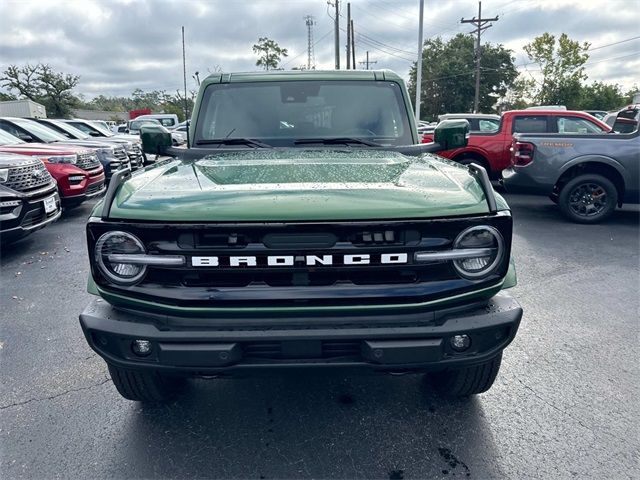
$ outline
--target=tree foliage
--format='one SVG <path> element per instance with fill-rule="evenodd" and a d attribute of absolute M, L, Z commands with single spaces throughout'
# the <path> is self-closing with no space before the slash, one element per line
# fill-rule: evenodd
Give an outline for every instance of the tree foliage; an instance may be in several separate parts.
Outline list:
<path fill-rule="evenodd" d="M 73 95 L 72 90 L 78 83 L 80 76 L 56 72 L 47 64 L 40 63 L 35 65 L 28 64 L 23 66 L 11 65 L 4 70 L 0 79 L 3 87 L 16 92 L 21 96 L 44 105 L 49 116 L 56 117 L 65 117 L 69 116 L 73 107 L 78 105 L 79 99 Z"/>
<path fill-rule="evenodd" d="M 257 44 L 254 44 L 252 48 L 254 53 L 258 55 L 258 59 L 256 62 L 256 66 L 260 67 L 266 70 L 277 69 L 282 58 L 288 56 L 288 52 L 286 48 L 282 48 L 273 40 L 266 37 L 260 37 Z"/>
<path fill-rule="evenodd" d="M 475 63 L 474 40 L 471 35 L 459 34 L 445 42 L 439 37 L 425 41 L 423 52 L 421 104 L 421 118 L 432 120 L 442 113 L 453 113 L 472 112 L 475 93 Z M 518 76 L 511 50 L 505 48 L 499 44 L 495 45 L 487 43 L 482 46 L 480 85 L 480 99 L 479 108 L 481 112 L 491 112 L 499 98 L 503 97 Z M 413 99 L 415 95 L 416 73 L 415 62 L 410 71 L 409 89 Z"/>
<path fill-rule="evenodd" d="M 530 95 L 537 104 L 544 105 L 565 105 L 573 110 L 579 106 L 582 94 L 582 82 L 587 79 L 584 65 L 589 57 L 588 51 L 590 44 L 586 42 L 581 44 L 571 39 L 564 33 L 557 38 L 551 34 L 546 33 L 537 37 L 530 43 L 524 46 L 524 50 L 527 54 L 531 62 L 539 65 L 542 78 L 531 90 Z"/>

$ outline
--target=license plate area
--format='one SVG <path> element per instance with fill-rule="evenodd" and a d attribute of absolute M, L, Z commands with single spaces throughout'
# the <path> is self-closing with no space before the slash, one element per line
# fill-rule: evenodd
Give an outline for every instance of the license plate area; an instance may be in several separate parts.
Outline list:
<path fill-rule="evenodd" d="M 44 199 L 44 208 L 46 213 L 48 214 L 55 211 L 57 207 L 56 205 L 56 201 L 55 196 L 54 196 Z"/>

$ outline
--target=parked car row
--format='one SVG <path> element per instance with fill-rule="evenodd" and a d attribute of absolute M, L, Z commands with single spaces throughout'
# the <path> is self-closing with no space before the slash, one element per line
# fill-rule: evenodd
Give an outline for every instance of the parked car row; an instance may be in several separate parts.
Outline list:
<path fill-rule="evenodd" d="M 470 134 L 467 147 L 438 152 L 442 156 L 464 164 L 476 163 L 484 167 L 493 179 L 499 179 L 508 191 L 547 195 L 567 218 L 577 223 L 597 223 L 610 217 L 618 205 L 640 203 L 640 137 L 638 131 L 640 116 L 640 105 L 630 105 L 599 120 L 591 112 L 571 111 L 559 106 L 505 112 L 501 116 L 478 114 L 450 114 L 439 117 L 440 121 L 447 119 L 464 119 L 469 122 Z M 432 135 L 425 133 L 422 142 L 432 142 Z"/>
<path fill-rule="evenodd" d="M 129 135 L 115 135 L 98 122 L 76 119 L 72 120 L 36 119 L 13 117 L 0 117 L 0 241 L 4 244 L 25 236 L 55 221 L 61 215 L 61 209 L 76 206 L 86 200 L 102 195 L 114 172 L 124 169 L 137 171 L 147 163 L 141 149 L 139 136 Z"/>
<path fill-rule="evenodd" d="M 599 134 L 611 132 L 611 127 L 605 123 L 584 112 L 563 110 L 558 108 L 545 110 L 517 110 L 504 112 L 500 118 L 494 115 L 485 115 L 463 114 L 442 116 L 448 118 L 452 117 L 466 119 L 470 125 L 470 137 L 467 145 L 463 148 L 449 150 L 438 153 L 444 157 L 465 164 L 475 163 L 484 167 L 493 179 L 499 179 L 502 171 L 511 165 L 511 144 L 513 135 L 519 133 L 548 133 L 577 134 L 582 133 Z M 432 135 L 424 135 L 422 141 L 426 143 L 433 141 Z"/>

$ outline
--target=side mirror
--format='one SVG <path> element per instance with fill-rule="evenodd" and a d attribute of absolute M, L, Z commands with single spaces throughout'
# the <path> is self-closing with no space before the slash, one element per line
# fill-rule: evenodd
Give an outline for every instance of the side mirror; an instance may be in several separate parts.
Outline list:
<path fill-rule="evenodd" d="M 168 148 L 172 147 L 172 137 L 170 132 L 164 127 L 160 125 L 146 125 L 141 127 L 140 133 L 143 151 L 145 154 L 156 155 L 164 155 Z"/>
<path fill-rule="evenodd" d="M 33 142 L 34 140 L 32 136 L 28 134 L 24 133 L 19 133 L 18 136 L 19 139 L 24 141 L 27 142 Z"/>
<path fill-rule="evenodd" d="M 98 132 L 92 131 L 89 134 L 90 136 L 95 137 L 99 137 L 101 136 Z"/>
<path fill-rule="evenodd" d="M 127 134 L 131 133 L 130 132 L 130 130 L 128 129 L 124 129 L 124 133 Z"/>
<path fill-rule="evenodd" d="M 437 125 L 434 131 L 434 142 L 440 145 L 442 150 L 447 150 L 464 147 L 467 145 L 469 133 L 469 124 L 467 120 L 463 119 L 457 119 L 453 120 L 444 120 Z"/>

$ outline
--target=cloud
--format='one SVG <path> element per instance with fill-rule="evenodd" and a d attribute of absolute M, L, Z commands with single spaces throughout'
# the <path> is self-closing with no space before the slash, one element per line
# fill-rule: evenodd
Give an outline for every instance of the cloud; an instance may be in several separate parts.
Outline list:
<path fill-rule="evenodd" d="M 334 68 L 333 9 L 323 0 L 137 0 L 133 1 L 115 0 L 52 1 L 4 0 L 0 5 L 0 69 L 12 64 L 47 62 L 59 71 L 81 75 L 77 91 L 90 98 L 97 95 L 129 95 L 135 88 L 174 90 L 182 86 L 182 55 L 180 26 L 185 26 L 189 88 L 195 88 L 194 72 L 199 70 L 201 78 L 218 66 L 227 71 L 255 70 L 255 56 L 250 48 L 260 36 L 268 36 L 290 51 L 283 63 L 287 69 L 306 64 L 307 32 L 304 16 L 314 15 L 316 23 L 313 30 L 316 67 L 330 69 Z M 636 36 L 640 17 L 637 1 L 565 0 L 561 1 L 525 0 L 518 1 L 484 0 L 483 16 L 499 15 L 501 19 L 483 34 L 483 42 L 501 43 L 514 50 L 517 65 L 528 62 L 521 46 L 545 31 L 555 34 L 566 33 L 573 39 L 590 42 L 594 48 Z M 389 68 L 406 77 L 416 56 L 418 0 L 352 0 L 351 12 L 355 24 L 357 61 L 363 61 L 367 49 L 374 68 Z M 628 88 L 638 81 L 637 72 L 640 66 L 640 38 L 593 51 L 587 71 L 591 79 L 619 83 Z M 424 38 L 436 36 L 447 38 L 472 29 L 460 23 L 460 18 L 477 16 L 477 3 L 473 0 L 438 2 L 428 0 L 426 4 Z M 341 31 L 341 67 L 345 66 L 345 32 Z M 346 29 L 346 1 L 342 1 L 341 28 Z M 527 69 L 535 71 L 536 65 L 528 65 Z"/>

